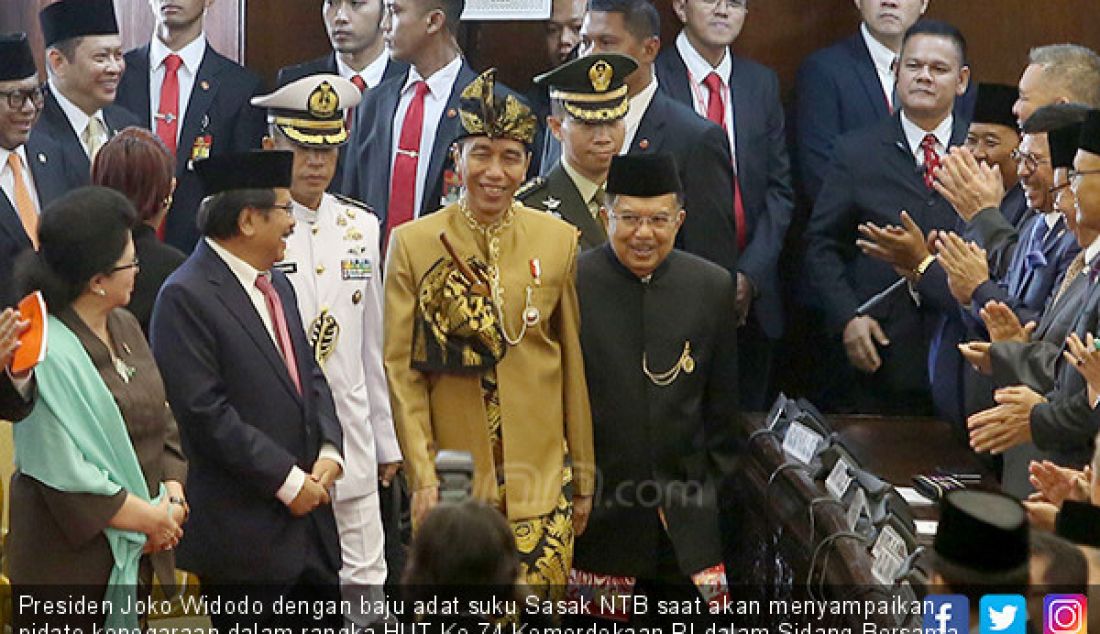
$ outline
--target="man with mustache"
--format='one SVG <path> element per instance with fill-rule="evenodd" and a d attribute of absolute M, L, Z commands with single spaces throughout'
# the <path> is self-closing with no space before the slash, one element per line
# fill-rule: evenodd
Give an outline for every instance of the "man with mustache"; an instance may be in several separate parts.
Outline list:
<path fill-rule="evenodd" d="M 154 33 L 149 43 L 126 53 L 125 59 L 128 70 L 119 86 L 118 105 L 126 108 L 161 139 L 175 159 L 177 183 L 169 213 L 158 230 L 160 239 L 189 254 L 200 237 L 195 218 L 202 196 L 201 185 L 193 167 L 194 162 L 212 155 L 258 149 L 263 137 L 263 114 L 249 104 L 249 99 L 262 90 L 259 76 L 216 52 L 208 43 L 204 30 L 205 11 L 215 0 L 149 0 L 155 23 Z"/>
<path fill-rule="evenodd" d="M 52 194 L 57 197 L 70 190 L 89 184 L 91 160 L 102 145 L 123 127 L 141 124 L 130 112 L 114 104 L 120 80 L 125 69 L 122 46 L 112 0 L 61 0 L 43 8 L 38 14 L 46 49 L 46 59 L 49 78 L 42 114 L 31 134 L 34 144 L 41 135 L 47 137 L 61 150 L 47 160 L 59 162 L 64 179 Z"/>
<path fill-rule="evenodd" d="M 887 120 L 845 136 L 838 144 L 830 175 L 815 204 L 806 233 L 805 274 L 833 332 L 840 335 L 854 374 L 844 378 L 851 380 L 851 405 L 857 412 L 906 414 L 931 413 L 929 374 L 939 360 L 928 358 L 928 334 L 940 327 L 940 306 L 925 306 L 937 297 L 919 292 L 922 278 L 935 261 L 925 245 L 923 231 L 959 228 L 961 222 L 949 203 L 933 189 L 935 169 L 949 148 L 963 143 L 968 124 L 952 114 L 955 102 L 969 84 L 969 69 L 965 64 L 965 40 L 955 27 L 938 21 L 923 21 L 906 32 L 897 69 L 897 93 L 902 108 Z M 871 306 L 862 305 L 895 282 L 900 273 L 914 289 L 899 287 Z M 884 263 L 876 242 L 901 243 L 900 257 L 888 254 Z M 866 240 L 857 245 L 857 226 Z"/>

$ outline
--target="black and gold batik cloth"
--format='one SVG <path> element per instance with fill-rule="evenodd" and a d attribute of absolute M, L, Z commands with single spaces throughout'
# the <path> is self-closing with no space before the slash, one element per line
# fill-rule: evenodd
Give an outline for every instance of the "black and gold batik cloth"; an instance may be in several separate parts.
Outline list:
<path fill-rule="evenodd" d="M 489 227 L 482 227 L 468 215 L 470 230 L 483 235 L 489 256 L 488 264 L 475 257 L 462 258 L 467 266 L 465 274 L 450 258 L 441 258 L 420 281 L 417 291 L 416 318 L 413 335 L 412 366 L 424 373 L 478 373 L 497 488 L 496 508 L 507 516 L 507 482 L 505 478 L 503 442 L 506 424 L 502 419 L 496 366 L 510 345 L 521 345 L 526 329 L 510 334 L 503 330 L 501 305 L 504 301 L 498 271 L 500 233 L 510 227 L 513 213 L 510 209 L 502 220 Z M 524 580 L 536 595 L 563 595 L 572 561 L 573 546 L 572 503 L 572 472 L 568 464 L 563 466 L 561 489 L 551 512 L 538 516 L 510 521 Z M 474 287 L 481 283 L 481 292 Z"/>

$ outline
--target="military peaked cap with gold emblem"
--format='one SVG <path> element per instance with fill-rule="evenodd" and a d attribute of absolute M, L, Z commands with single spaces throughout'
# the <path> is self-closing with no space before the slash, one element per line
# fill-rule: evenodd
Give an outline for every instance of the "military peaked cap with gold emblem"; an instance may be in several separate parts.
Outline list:
<path fill-rule="evenodd" d="M 460 107 L 459 111 L 462 129 L 458 139 L 474 136 L 486 136 L 492 139 L 511 139 L 529 146 L 534 142 L 537 128 L 537 118 L 530 108 L 514 94 L 499 88 L 496 83 L 496 69 L 492 68 L 484 72 L 464 88 L 460 96 Z"/>
<path fill-rule="evenodd" d="M 252 106 L 268 108 L 268 122 L 277 126 L 292 142 L 305 147 L 335 147 L 346 143 L 349 135 L 345 123 L 345 111 L 361 102 L 361 93 L 351 81 L 334 74 L 316 74 L 288 83 L 271 94 L 254 97 L 251 101 Z"/>
<path fill-rule="evenodd" d="M 625 117 L 630 103 L 625 80 L 638 66 L 636 61 L 629 56 L 612 53 L 590 55 L 573 60 L 535 78 L 535 83 L 548 86 L 550 99 L 561 101 L 566 111 L 575 118 L 589 122 L 612 121 Z"/>

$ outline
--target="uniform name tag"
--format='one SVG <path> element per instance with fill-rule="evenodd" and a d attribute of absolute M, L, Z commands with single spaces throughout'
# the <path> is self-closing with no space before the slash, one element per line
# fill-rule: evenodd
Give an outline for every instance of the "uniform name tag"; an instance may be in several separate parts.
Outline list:
<path fill-rule="evenodd" d="M 347 280 L 366 280 L 370 279 L 373 273 L 373 268 L 371 260 L 367 258 L 350 258 L 341 261 L 341 271 L 342 279 Z"/>
<path fill-rule="evenodd" d="M 288 275 L 293 274 L 297 272 L 297 264 L 294 262 L 280 262 L 273 265 L 273 268 L 282 272 Z"/>

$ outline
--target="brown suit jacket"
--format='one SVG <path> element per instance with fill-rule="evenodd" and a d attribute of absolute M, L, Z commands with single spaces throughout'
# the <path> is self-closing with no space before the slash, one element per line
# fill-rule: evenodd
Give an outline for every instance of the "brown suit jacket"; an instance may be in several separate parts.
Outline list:
<path fill-rule="evenodd" d="M 510 346 L 496 369 L 502 413 L 503 464 L 507 512 L 510 520 L 540 516 L 552 510 L 561 491 L 565 439 L 573 464 L 575 494 L 592 495 L 594 488 L 592 425 L 579 338 L 579 312 L 575 287 L 576 231 L 572 226 L 547 214 L 517 205 L 513 222 L 501 234 L 501 281 L 504 291 L 504 317 L 509 335 L 520 333 L 527 285 L 532 285 L 531 260 L 537 258 L 541 266 L 541 285 L 533 287 L 532 300 L 542 317 L 517 346 Z M 395 422 L 412 490 L 438 485 L 434 464 L 435 452 L 445 449 L 470 452 L 475 466 L 473 496 L 497 502 L 496 478 L 478 374 L 426 374 L 411 368 L 410 359 L 418 284 L 434 264 L 447 255 L 438 237 L 444 231 L 461 258 L 473 255 L 488 262 L 485 238 L 471 229 L 457 205 L 449 205 L 438 212 L 402 226 L 392 233 L 385 279 L 384 352 Z"/>

